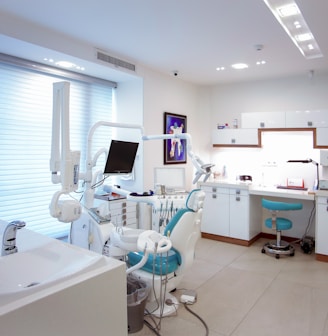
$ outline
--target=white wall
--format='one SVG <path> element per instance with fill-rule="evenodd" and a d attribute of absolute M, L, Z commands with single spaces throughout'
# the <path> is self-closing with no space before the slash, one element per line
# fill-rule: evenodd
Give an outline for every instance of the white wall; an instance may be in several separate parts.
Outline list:
<path fill-rule="evenodd" d="M 149 135 L 154 134 L 163 134 L 164 129 L 163 118 L 164 111 L 187 116 L 187 132 L 191 134 L 192 138 L 192 147 L 194 152 L 202 157 L 209 158 L 210 149 L 208 141 L 208 137 L 203 135 L 208 133 L 209 117 L 208 111 L 203 111 L 201 102 L 203 93 L 199 87 L 184 82 L 174 76 L 157 73 L 146 68 L 143 73 L 144 83 L 144 122 L 145 134 Z M 155 141 L 148 141 L 144 143 L 144 182 L 146 190 L 154 187 L 154 167 L 164 167 L 163 158 L 163 140 L 157 140 Z M 168 168 L 173 167 L 184 167 L 186 170 L 186 188 L 190 190 L 193 187 L 191 182 L 194 174 L 193 167 L 188 157 L 187 164 L 171 165 L 164 165 Z"/>

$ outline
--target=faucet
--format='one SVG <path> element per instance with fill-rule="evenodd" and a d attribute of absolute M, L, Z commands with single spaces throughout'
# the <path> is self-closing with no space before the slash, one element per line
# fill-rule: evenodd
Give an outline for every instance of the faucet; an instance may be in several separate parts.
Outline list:
<path fill-rule="evenodd" d="M 23 221 L 17 220 L 7 223 L 2 221 L 5 225 L 3 232 L 2 239 L 1 257 L 2 256 L 4 256 L 15 253 L 17 252 L 16 241 L 16 234 L 17 230 L 23 228 L 27 224 Z"/>

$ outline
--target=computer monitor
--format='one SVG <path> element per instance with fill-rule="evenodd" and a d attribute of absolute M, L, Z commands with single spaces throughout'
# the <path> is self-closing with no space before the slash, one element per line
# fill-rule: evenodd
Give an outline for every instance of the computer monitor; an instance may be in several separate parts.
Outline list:
<path fill-rule="evenodd" d="M 104 171 L 104 175 L 128 174 L 132 172 L 137 151 L 139 143 L 131 142 L 116 140 L 112 140 L 110 146 Z"/>

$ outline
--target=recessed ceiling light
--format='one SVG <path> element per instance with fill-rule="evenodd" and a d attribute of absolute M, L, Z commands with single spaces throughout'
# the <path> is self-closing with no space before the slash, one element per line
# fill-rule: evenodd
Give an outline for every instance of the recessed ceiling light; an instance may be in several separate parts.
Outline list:
<path fill-rule="evenodd" d="M 68 61 L 56 61 L 51 58 L 44 58 L 43 60 L 48 62 L 51 63 L 55 63 L 55 65 L 68 69 L 73 69 L 81 71 L 84 71 L 85 69 L 85 68 Z"/>
<path fill-rule="evenodd" d="M 248 68 L 248 65 L 244 63 L 234 63 L 236 64 L 232 64 L 231 67 L 234 69 L 238 70 L 242 70 Z"/>
<path fill-rule="evenodd" d="M 264 60 L 260 60 L 262 61 L 258 61 L 257 60 L 256 65 L 262 65 L 266 64 L 266 61 Z"/>
<path fill-rule="evenodd" d="M 216 69 L 217 71 L 221 71 L 225 70 L 225 67 L 223 66 L 221 67 L 217 67 Z"/>
<path fill-rule="evenodd" d="M 60 61 L 56 62 L 56 65 L 61 66 L 59 67 L 70 68 L 76 67 L 75 64 L 67 61 Z"/>

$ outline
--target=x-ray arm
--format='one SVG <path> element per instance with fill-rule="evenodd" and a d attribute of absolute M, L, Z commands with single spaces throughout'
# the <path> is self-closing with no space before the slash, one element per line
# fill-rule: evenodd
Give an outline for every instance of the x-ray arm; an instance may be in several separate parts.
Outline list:
<path fill-rule="evenodd" d="M 192 183 L 194 184 L 197 183 L 201 176 L 205 175 L 203 181 L 204 183 L 210 177 L 211 173 L 211 168 L 215 165 L 213 164 L 207 163 L 209 164 L 204 164 L 202 160 L 196 155 L 194 153 L 192 150 L 192 144 L 191 135 L 188 133 L 182 133 L 178 134 L 169 134 L 153 135 L 143 136 L 143 140 L 155 140 L 157 139 L 162 140 L 175 139 L 173 138 L 185 139 L 186 141 L 187 152 L 196 170 L 195 176 Z"/>

